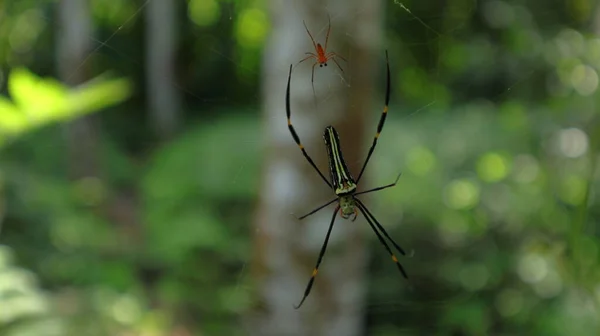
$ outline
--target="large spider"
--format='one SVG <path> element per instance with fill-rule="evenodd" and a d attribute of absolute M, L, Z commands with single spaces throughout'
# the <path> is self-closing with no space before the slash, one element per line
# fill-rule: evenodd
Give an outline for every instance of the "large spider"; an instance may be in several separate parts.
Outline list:
<path fill-rule="evenodd" d="M 390 97 L 390 75 L 388 54 L 386 50 L 387 84 L 384 109 L 378 124 L 376 133 L 366 159 L 356 180 L 354 180 L 344 160 L 340 146 L 340 142 L 338 134 L 334 127 L 330 126 L 326 127 L 323 135 L 328 155 L 331 184 L 321 172 L 307 153 L 298 136 L 291 122 L 290 95 L 290 88 L 292 65 L 289 72 L 286 95 L 286 110 L 288 127 L 293 138 L 310 164 L 330 188 L 335 192 L 336 198 L 317 208 L 305 215 L 300 217 L 299 220 L 306 218 L 327 206 L 337 201 L 327 233 L 316 264 L 300 304 L 294 308 L 298 309 L 309 295 L 323 257 L 325 253 L 330 236 L 338 211 L 345 220 L 353 216 L 352 221 L 356 220 L 359 211 L 363 214 L 372 229 L 393 260 L 404 277 L 408 278 L 403 268 L 383 237 L 387 238 L 402 255 L 406 255 L 404 251 L 390 236 L 364 204 L 364 203 L 355 196 L 385 189 L 395 186 L 401 176 L 399 174 L 394 183 L 360 192 L 356 192 L 357 186 L 375 148 L 386 119 Z"/>

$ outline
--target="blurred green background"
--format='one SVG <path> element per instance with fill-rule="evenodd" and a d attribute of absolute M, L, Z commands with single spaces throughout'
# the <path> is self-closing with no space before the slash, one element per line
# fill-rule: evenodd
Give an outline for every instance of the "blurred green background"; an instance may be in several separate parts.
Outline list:
<path fill-rule="evenodd" d="M 304 32 L 302 2 L 215 0 L 164 1 L 120 0 L 7 0 L 0 3 L 0 335 L 236 335 L 261 334 L 249 326 L 261 294 L 254 289 L 252 249 L 256 249 L 252 225 L 258 201 L 267 192 L 260 182 L 267 150 L 262 98 L 265 44 L 285 12 L 295 14 L 292 28 L 300 38 L 297 53 L 282 64 L 297 62 L 312 47 Z M 376 1 L 382 8 L 378 41 L 391 53 L 393 92 L 388 120 L 367 174 L 384 185 L 402 169 L 401 185 L 366 200 L 373 213 L 411 255 L 403 260 L 412 282 L 403 281 L 373 235 L 368 233 L 368 269 L 363 280 L 367 290 L 360 308 L 363 326 L 358 335 L 600 335 L 600 297 L 599 178 L 598 72 L 600 68 L 600 8 L 594 0 Z M 328 11 L 336 30 L 336 6 L 311 11 L 323 28 Z M 378 110 L 366 111 L 366 147 L 379 114 Z M 382 91 L 382 49 L 377 49 L 377 98 Z M 300 299 L 309 270 L 289 292 Z M 282 95 L 280 126 L 288 142 Z M 275 66 L 284 84 L 288 66 Z M 293 164 L 306 165 L 295 148 Z M 290 305 L 277 314 L 297 314 Z M 309 63 L 294 72 L 310 72 Z M 316 67 L 315 82 L 323 72 Z M 314 174 L 311 183 L 323 183 Z M 345 30 L 337 35 L 351 39 Z"/>

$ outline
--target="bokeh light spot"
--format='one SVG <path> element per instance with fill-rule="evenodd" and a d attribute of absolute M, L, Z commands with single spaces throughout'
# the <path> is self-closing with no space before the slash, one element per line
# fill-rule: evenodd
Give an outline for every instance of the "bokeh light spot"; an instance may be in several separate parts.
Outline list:
<path fill-rule="evenodd" d="M 427 148 L 423 146 L 418 146 L 413 148 L 408 152 L 407 157 L 407 165 L 412 172 L 416 175 L 422 176 L 426 175 L 431 172 L 435 165 L 436 161 L 434 154 Z"/>
<path fill-rule="evenodd" d="M 574 57 L 578 56 L 584 52 L 585 46 L 585 39 L 581 33 L 573 29 L 563 29 L 558 35 L 556 41 L 560 52 L 565 58 Z"/>
<path fill-rule="evenodd" d="M 570 82 L 573 87 L 580 95 L 584 96 L 588 96 L 594 93 L 598 86 L 599 79 L 596 70 L 588 65 L 581 64 L 575 67 L 574 67 L 570 75 Z"/>
<path fill-rule="evenodd" d="M 258 9 L 247 9 L 240 14 L 239 22 L 237 26 L 237 39 L 240 44 L 241 45 L 248 48 L 257 48 L 262 45 L 268 31 L 269 26 L 268 19 L 265 13 Z"/>
<path fill-rule="evenodd" d="M 121 323 L 130 325 L 135 323 L 141 318 L 142 312 L 140 306 L 133 296 L 129 295 L 124 295 L 115 300 L 112 306 L 112 312 L 113 318 L 117 321 Z"/>
<path fill-rule="evenodd" d="M 200 26 L 209 26 L 215 23 L 219 19 L 220 15 L 220 8 L 218 3 L 214 0 L 190 0 L 188 6 L 188 15 L 192 22 Z"/>
<path fill-rule="evenodd" d="M 580 156 L 586 153 L 588 148 L 588 137 L 586 133 L 581 130 L 577 128 L 568 128 L 559 132 L 558 137 L 558 144 L 560 152 L 564 155 L 568 157 L 575 158 Z"/>
<path fill-rule="evenodd" d="M 478 161 L 476 169 L 479 176 L 483 181 L 490 182 L 497 182 L 505 178 L 509 171 L 508 165 L 508 160 L 502 155 L 498 153 L 491 152 L 483 155 Z"/>
<path fill-rule="evenodd" d="M 480 194 L 479 186 L 471 181 L 464 179 L 459 180 L 455 180 L 451 182 L 446 186 L 445 191 L 445 202 L 448 207 L 456 209 L 466 209 L 474 207 L 478 203 Z"/>
<path fill-rule="evenodd" d="M 529 254 L 522 257 L 518 265 L 518 273 L 520 277 L 524 282 L 531 283 L 536 283 L 541 281 L 548 273 L 548 266 L 545 258 L 537 254 Z"/>
<path fill-rule="evenodd" d="M 520 183 L 528 183 L 533 182 L 538 175 L 539 171 L 539 165 L 535 157 L 528 154 L 522 154 L 515 157 L 513 164 L 513 168 L 512 173 L 516 181 Z"/>
<path fill-rule="evenodd" d="M 515 18 L 515 14 L 513 9 L 511 5 L 503 1 L 494 0 L 484 3 L 483 9 L 483 13 L 486 20 L 491 27 L 496 28 L 505 28 L 511 25 Z"/>
<path fill-rule="evenodd" d="M 537 295 L 543 298 L 550 298 L 554 297 L 559 294 L 562 290 L 562 281 L 559 276 L 555 271 L 550 271 L 541 281 L 535 284 L 533 288 Z"/>

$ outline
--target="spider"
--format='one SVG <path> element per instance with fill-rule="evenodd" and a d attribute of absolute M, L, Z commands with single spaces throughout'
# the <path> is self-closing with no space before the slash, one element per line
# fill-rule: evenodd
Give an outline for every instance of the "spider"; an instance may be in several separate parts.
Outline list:
<path fill-rule="evenodd" d="M 331 52 L 327 53 L 327 49 L 329 34 L 330 34 L 331 24 L 330 16 L 328 16 L 329 24 L 328 30 L 326 36 L 325 47 L 323 48 L 320 43 L 315 43 L 314 39 L 311 34 L 306 25 L 305 21 L 303 21 L 304 26 L 312 42 L 316 54 L 312 52 L 305 52 L 308 56 L 298 62 L 297 65 L 309 59 L 314 59 L 315 61 L 312 67 L 311 83 L 314 91 L 314 70 L 317 63 L 320 67 L 327 66 L 327 62 L 330 60 L 334 61 L 338 67 L 343 73 L 343 70 L 335 58 L 337 57 L 347 62 L 345 58 L 335 52 Z"/>
<path fill-rule="evenodd" d="M 375 148 L 386 119 L 390 97 L 390 75 L 388 54 L 386 50 L 387 83 L 385 103 L 372 144 L 356 181 L 347 167 L 340 148 L 340 142 L 338 134 L 334 127 L 328 125 L 324 131 L 323 138 L 327 149 L 331 182 L 322 174 L 306 151 L 291 122 L 290 95 L 290 87 L 292 67 L 291 64 L 288 78 L 286 96 L 286 112 L 289 131 L 306 159 L 327 185 L 334 190 L 336 198 L 317 208 L 305 215 L 297 219 L 301 220 L 337 201 L 327 233 L 311 276 L 301 301 L 295 308 L 299 309 L 309 295 L 323 257 L 325 253 L 332 230 L 338 211 L 342 218 L 347 219 L 353 216 L 352 221 L 356 220 L 359 211 L 363 214 L 369 225 L 389 254 L 403 276 L 408 279 L 405 271 L 383 237 L 387 238 L 402 255 L 406 255 L 403 250 L 390 236 L 364 204 L 357 196 L 363 194 L 374 192 L 395 186 L 402 174 L 398 175 L 394 183 L 359 192 L 355 191 L 359 182 Z"/>

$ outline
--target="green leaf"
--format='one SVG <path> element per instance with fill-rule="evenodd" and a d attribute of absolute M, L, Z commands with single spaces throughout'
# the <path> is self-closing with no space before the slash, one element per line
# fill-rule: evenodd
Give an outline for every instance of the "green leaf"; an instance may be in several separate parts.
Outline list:
<path fill-rule="evenodd" d="M 130 80 L 124 78 L 114 79 L 102 79 L 98 78 L 69 93 L 67 97 L 67 107 L 64 113 L 64 117 L 68 117 L 77 114 L 87 114 L 125 101 L 132 94 L 132 86 Z"/>
<path fill-rule="evenodd" d="M 127 99 L 132 94 L 132 84 L 128 79 L 122 78 L 113 79 L 100 76 L 74 89 L 70 89 L 55 79 L 47 78 L 41 78 L 24 68 L 16 68 L 10 73 L 8 81 L 8 88 L 14 104 L 4 97 L 0 97 L 0 146 L 4 141 L 1 135 L 16 135 L 40 126 L 53 122 L 65 121 L 76 117 L 95 112 L 107 107 L 120 103 Z"/>
<path fill-rule="evenodd" d="M 30 123 L 34 125 L 41 124 L 57 115 L 62 114 L 66 107 L 66 100 L 67 88 L 56 80 L 50 79 L 42 79 L 24 68 L 17 68 L 11 72 L 8 81 L 8 86 L 10 94 L 16 105 L 28 118 Z"/>
<path fill-rule="evenodd" d="M 0 97 L 0 134 L 15 134 L 20 132 L 27 127 L 28 121 L 25 115 L 21 113 L 17 107 L 11 102 L 7 99 L 1 96 Z"/>

